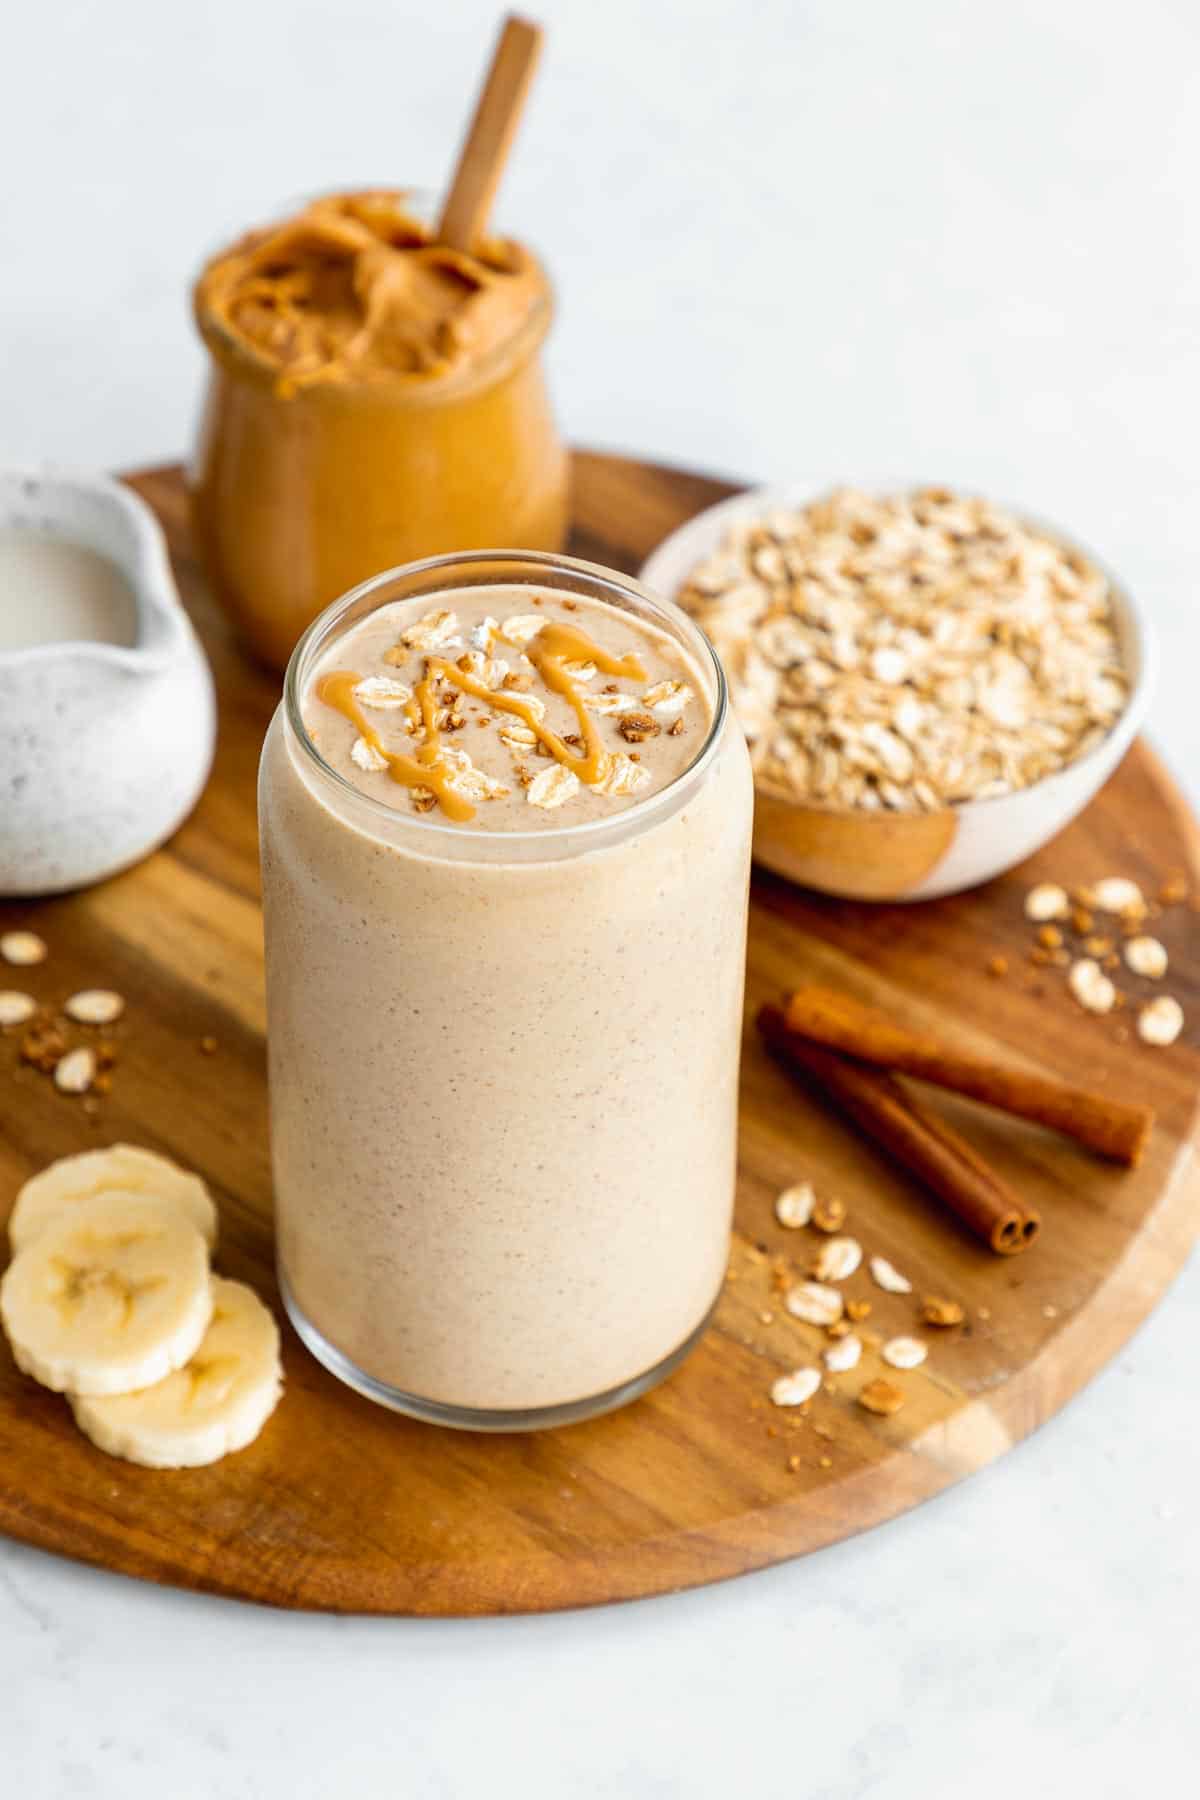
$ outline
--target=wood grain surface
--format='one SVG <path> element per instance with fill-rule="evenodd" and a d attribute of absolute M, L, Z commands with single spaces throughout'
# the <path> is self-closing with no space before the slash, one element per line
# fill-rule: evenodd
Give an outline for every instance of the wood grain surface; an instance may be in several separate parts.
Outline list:
<path fill-rule="evenodd" d="M 1126 1174 L 1045 1133 L 939 1097 L 936 1101 L 1044 1215 L 1043 1239 L 1026 1256 L 1004 1262 L 979 1249 L 907 1180 L 806 1097 L 746 1033 L 737 1225 L 728 1284 L 713 1329 L 687 1364 L 658 1391 L 616 1415 L 548 1434 L 481 1438 L 406 1422 L 338 1386 L 284 1328 L 287 1392 L 259 1442 L 207 1470 L 157 1474 L 107 1458 L 76 1433 L 64 1402 L 21 1377 L 0 1348 L 0 1531 L 32 1544 L 143 1578 L 284 1606 L 429 1615 L 535 1611 L 647 1595 L 726 1577 L 821 1547 L 887 1519 L 986 1464 L 1060 1408 L 1126 1340 L 1180 1267 L 1197 1227 L 1200 1192 L 1193 1161 L 1200 1065 L 1194 1026 L 1173 1049 L 1154 1052 L 1068 1001 L 1060 972 L 1031 967 L 1021 897 L 1035 878 L 1082 882 L 1126 872 L 1151 890 L 1176 870 L 1199 882 L 1192 819 L 1151 753 L 1138 745 L 1086 815 L 1034 861 L 974 894 L 908 909 L 821 900 L 767 876 L 755 879 L 746 1012 L 803 977 L 837 982 L 959 1042 L 1156 1105 L 1160 1121 L 1143 1167 Z M 129 872 L 78 896 L 0 908 L 0 927 L 30 926 L 47 938 L 51 957 L 16 983 L 53 1002 L 84 985 L 114 986 L 128 998 L 114 1085 L 95 1120 L 18 1059 L 14 1035 L 0 1039 L 0 1218 L 26 1175 L 63 1153 L 120 1139 L 146 1144 L 202 1172 L 221 1205 L 220 1271 L 251 1282 L 281 1313 L 273 1278 L 254 783 L 260 743 L 278 694 L 276 680 L 247 663 L 205 593 L 191 559 L 180 473 L 163 469 L 133 479 L 165 521 L 183 590 L 213 662 L 221 703 L 215 771 L 197 810 L 166 848 Z M 916 1296 L 885 1296 L 861 1270 L 845 1287 L 874 1306 L 863 1332 L 890 1335 L 914 1327 L 917 1296 L 929 1290 L 963 1302 L 967 1324 L 935 1335 L 927 1365 L 897 1378 L 909 1398 L 893 1418 L 870 1417 L 854 1398 L 879 1365 L 873 1348 L 853 1373 L 830 1377 L 804 1420 L 769 1406 L 771 1380 L 819 1353 L 825 1338 L 783 1312 L 769 1258 L 783 1253 L 800 1273 L 820 1239 L 780 1228 L 771 1210 L 777 1190 L 802 1177 L 848 1202 L 850 1231 L 913 1278 Z M 576 552 L 627 570 L 689 513 L 732 491 L 725 483 L 584 453 L 575 458 Z M 1194 912 L 1177 906 L 1156 927 L 1172 955 L 1168 989 L 1200 1020 Z M 985 966 L 1003 953 L 1011 971 L 997 980 Z"/>

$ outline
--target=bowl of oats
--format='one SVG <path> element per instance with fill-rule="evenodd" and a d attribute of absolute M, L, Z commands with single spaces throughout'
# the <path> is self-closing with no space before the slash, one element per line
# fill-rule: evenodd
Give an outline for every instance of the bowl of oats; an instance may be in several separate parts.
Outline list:
<path fill-rule="evenodd" d="M 803 885 L 844 897 L 889 901 L 937 898 L 988 881 L 1036 851 L 1080 812 L 1116 767 L 1145 719 L 1154 655 L 1147 626 L 1133 599 L 1088 549 L 1022 511 L 942 487 L 817 490 L 813 485 L 747 492 L 708 509 L 666 539 L 640 570 L 640 580 L 677 601 L 704 629 L 724 662 L 733 706 L 749 741 L 756 783 L 755 858 L 760 864 Z"/>

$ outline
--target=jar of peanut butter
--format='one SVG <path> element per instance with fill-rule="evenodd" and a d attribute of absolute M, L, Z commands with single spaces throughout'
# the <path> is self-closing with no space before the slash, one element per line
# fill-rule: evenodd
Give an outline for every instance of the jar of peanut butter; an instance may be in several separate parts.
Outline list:
<path fill-rule="evenodd" d="M 468 255 L 434 243 L 421 198 L 399 191 L 371 191 L 320 198 L 282 223 L 252 232 L 207 262 L 195 287 L 193 310 L 213 363 L 191 476 L 196 533 L 210 577 L 252 650 L 281 669 L 304 628 L 335 596 L 383 569 L 437 553 L 501 545 L 538 550 L 561 549 L 567 524 L 567 459 L 550 411 L 540 353 L 553 311 L 551 287 L 539 260 L 513 240 L 489 239 Z"/>

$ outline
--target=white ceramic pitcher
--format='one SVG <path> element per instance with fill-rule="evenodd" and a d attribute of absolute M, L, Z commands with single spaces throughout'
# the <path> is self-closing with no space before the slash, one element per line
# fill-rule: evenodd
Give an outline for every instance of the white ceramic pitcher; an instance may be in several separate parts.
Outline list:
<path fill-rule="evenodd" d="M 194 806 L 211 766 L 216 712 L 210 671 L 177 592 L 160 527 L 150 509 L 130 490 L 103 476 L 0 469 L 0 528 L 15 526 L 62 538 L 110 558 L 130 582 L 137 606 L 136 640 L 130 648 L 94 641 L 57 642 L 0 652 L 0 895 L 32 895 L 58 892 L 93 882 L 134 862 L 167 837 Z"/>

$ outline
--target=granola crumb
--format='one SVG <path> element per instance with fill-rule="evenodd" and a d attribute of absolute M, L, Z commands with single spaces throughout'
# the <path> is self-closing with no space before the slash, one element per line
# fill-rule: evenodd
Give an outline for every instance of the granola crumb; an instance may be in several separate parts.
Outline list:
<path fill-rule="evenodd" d="M 206 1056 L 215 1054 L 218 1047 L 217 1039 L 210 1035 L 204 1035 L 199 1041 L 199 1051 Z"/>
<path fill-rule="evenodd" d="M 826 1233 L 836 1233 L 844 1225 L 847 1215 L 846 1205 L 840 1198 L 833 1196 L 817 1199 L 812 1210 L 811 1223 L 817 1229 Z"/>
<path fill-rule="evenodd" d="M 870 1412 L 883 1416 L 893 1415 L 903 1407 L 906 1397 L 904 1391 L 896 1384 L 880 1376 L 867 1383 L 858 1396 L 858 1404 Z"/>
<path fill-rule="evenodd" d="M 921 1318 L 925 1324 L 940 1328 L 949 1328 L 962 1323 L 965 1316 L 964 1309 L 958 1302 L 933 1295 L 926 1295 L 922 1301 Z"/>
<path fill-rule="evenodd" d="M 986 966 L 988 974 L 993 977 L 1002 977 L 1008 973 L 1009 966 L 1008 959 L 1003 955 L 997 954 L 990 957 Z"/>

